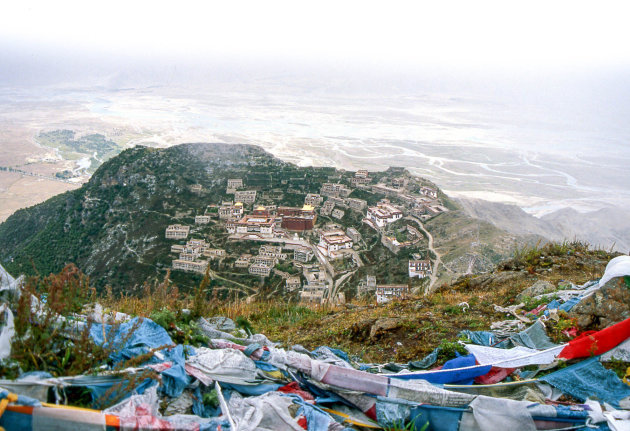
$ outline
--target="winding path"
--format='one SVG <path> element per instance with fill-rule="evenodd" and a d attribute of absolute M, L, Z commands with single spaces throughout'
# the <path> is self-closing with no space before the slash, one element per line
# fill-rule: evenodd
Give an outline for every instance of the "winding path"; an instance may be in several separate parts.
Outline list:
<path fill-rule="evenodd" d="M 242 288 L 246 290 L 244 291 L 241 290 L 242 293 L 246 294 L 246 295 L 256 291 L 251 286 L 247 286 L 243 284 L 233 280 L 228 279 L 218 275 L 216 272 L 211 269 L 208 269 L 208 273 L 211 278 L 214 279 L 218 279 L 233 284 Z"/>
<path fill-rule="evenodd" d="M 437 257 L 433 262 L 433 266 L 430 277 L 430 282 L 429 286 L 425 290 L 425 295 L 431 294 L 433 290 L 438 277 L 438 270 L 441 263 L 441 256 L 434 247 L 434 241 L 433 237 L 429 231 L 425 228 L 421 220 L 413 216 L 408 216 L 404 218 L 415 222 L 426 235 L 428 239 L 428 249 Z"/>

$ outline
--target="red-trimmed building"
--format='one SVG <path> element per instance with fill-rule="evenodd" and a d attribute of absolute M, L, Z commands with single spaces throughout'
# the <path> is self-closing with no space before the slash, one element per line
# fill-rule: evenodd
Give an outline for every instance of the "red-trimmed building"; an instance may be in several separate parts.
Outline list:
<path fill-rule="evenodd" d="M 314 227 L 317 219 L 317 215 L 312 205 L 305 205 L 301 208 L 297 207 L 278 207 L 277 212 L 277 216 L 282 218 L 281 227 L 290 231 L 299 231 L 312 230 Z"/>

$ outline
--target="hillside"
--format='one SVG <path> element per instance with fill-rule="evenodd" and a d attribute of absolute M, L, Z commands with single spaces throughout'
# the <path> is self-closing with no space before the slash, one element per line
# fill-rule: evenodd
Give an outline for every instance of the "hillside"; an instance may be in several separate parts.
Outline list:
<path fill-rule="evenodd" d="M 268 276 L 262 277 L 236 267 L 238 257 L 257 254 L 262 242 L 241 238 L 226 231 L 226 221 L 216 216 L 222 204 L 234 200 L 234 191 L 226 190 L 227 178 L 238 178 L 249 191 L 256 192 L 255 204 L 245 204 L 245 215 L 261 205 L 273 208 L 280 206 L 302 207 L 308 194 L 319 194 L 325 184 L 336 184 L 350 194 L 344 198 L 327 197 L 338 212 L 328 212 L 320 207 L 315 229 L 294 234 L 279 228 L 277 237 L 263 240 L 283 244 L 291 257 L 293 249 L 302 243 L 315 248 L 320 230 L 334 224 L 345 230 L 353 226 L 361 236 L 352 249 L 354 256 L 346 255 L 322 263 L 330 296 L 342 290 L 351 297 L 356 294 L 356 287 L 368 275 L 375 275 L 380 283 L 403 283 L 415 288 L 427 287 L 428 279 L 409 279 L 407 261 L 416 255 L 437 261 L 421 224 L 434 237 L 435 249 L 447 266 L 438 265 L 437 276 L 447 279 L 469 272 L 487 271 L 502 258 L 508 256 L 524 239 L 469 217 L 433 184 L 398 168 L 370 173 L 369 184 L 355 183 L 355 173 L 323 167 L 299 167 L 279 160 L 255 146 L 218 144 L 185 144 L 165 149 L 138 147 L 126 150 L 102 164 L 87 184 L 77 190 L 65 193 L 38 205 L 18 211 L 0 226 L 0 261 L 12 274 L 57 273 L 68 263 L 74 263 L 89 276 L 97 290 L 109 285 L 116 292 L 140 294 L 144 283 L 163 278 L 175 258 L 171 247 L 184 247 L 187 242 L 165 239 L 165 228 L 173 224 L 190 226 L 190 238 L 202 239 L 210 247 L 225 254 L 219 259 L 209 259 L 211 280 L 210 289 L 221 295 L 266 295 L 270 297 L 287 292 L 284 285 L 286 274 L 309 278 L 305 265 L 290 259 L 278 263 Z M 374 229 L 363 221 L 366 206 L 375 205 L 386 197 L 405 212 L 404 219 L 380 229 Z M 188 291 L 199 284 L 204 273 L 173 271 L 170 278 L 178 288 Z M 430 199 L 420 194 L 424 187 L 436 191 Z M 204 224 L 196 224 L 196 216 L 208 217 Z M 347 207 L 352 199 L 362 207 L 357 209 Z M 410 200 L 425 200 L 427 205 L 409 204 Z"/>
<path fill-rule="evenodd" d="M 514 258 L 500 262 L 496 269 L 488 273 L 461 277 L 449 284 L 442 285 L 433 295 L 380 306 L 373 304 L 351 305 L 327 312 L 309 313 L 288 317 L 292 321 L 278 323 L 282 318 L 277 318 L 263 307 L 252 306 L 234 310 L 250 319 L 255 328 L 271 338 L 289 344 L 298 343 L 311 350 L 320 345 L 327 345 L 344 350 L 367 361 L 381 362 L 385 361 L 404 362 L 416 359 L 428 354 L 438 346 L 453 349 L 459 333 L 464 330 L 487 330 L 492 322 L 504 319 L 506 314 L 495 309 L 494 304 L 509 306 L 524 300 L 528 309 L 539 305 L 529 298 L 517 298 L 518 294 L 540 281 L 558 287 L 581 284 L 601 277 L 608 261 L 619 254 L 593 250 L 580 243 L 552 243 L 540 248 L 526 248 Z M 558 342 L 566 340 L 566 336 L 557 331 Z M 229 314 L 234 317 L 240 314 Z"/>
<path fill-rule="evenodd" d="M 525 212 L 519 206 L 475 199 L 458 199 L 457 204 L 470 216 L 491 223 L 499 228 L 517 235 L 533 235 L 552 240 L 575 239 L 589 243 L 599 247 L 625 252 L 630 249 L 630 232 L 625 227 L 630 214 L 622 209 L 611 207 L 585 213 L 579 212 L 571 208 L 563 208 L 543 216 L 539 218 Z"/>
<path fill-rule="evenodd" d="M 575 237 L 582 240 L 588 241 L 593 244 L 602 248 L 618 250 L 622 252 L 627 252 L 630 248 L 630 230 L 626 228 L 630 213 L 617 208 L 604 208 L 596 211 L 585 213 L 580 213 L 570 208 L 565 208 L 546 215 L 541 218 L 541 219 L 558 230 L 565 237 Z"/>

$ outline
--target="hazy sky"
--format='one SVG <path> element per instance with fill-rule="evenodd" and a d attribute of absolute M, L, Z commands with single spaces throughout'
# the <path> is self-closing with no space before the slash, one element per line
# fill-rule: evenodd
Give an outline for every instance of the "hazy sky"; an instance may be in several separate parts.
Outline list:
<path fill-rule="evenodd" d="M 374 140 L 392 136 L 391 130 L 402 124 L 397 141 L 416 141 L 437 128 L 447 134 L 427 140 L 432 144 L 443 144 L 454 133 L 464 147 L 485 130 L 492 131 L 479 142 L 489 148 L 564 156 L 565 161 L 578 156 L 599 157 L 582 175 L 597 179 L 611 173 L 623 191 L 628 177 L 611 170 L 612 161 L 623 166 L 630 157 L 630 33 L 630 4 L 626 1 L 485 1 L 479 0 L 414 2 L 326 1 L 174 1 L 116 0 L 103 2 L 22 0 L 0 2 L 0 103 L 24 98 L 36 100 L 78 100 L 92 107 L 93 99 L 101 97 L 104 111 L 129 114 L 130 104 L 144 118 L 175 117 L 175 124 L 197 125 L 202 119 L 185 117 L 191 110 L 202 116 L 208 133 L 219 130 L 258 143 L 273 145 L 309 136 L 328 152 L 330 135 L 342 131 L 354 139 L 374 130 Z M 464 178 L 480 190 L 491 187 L 459 172 L 444 180 Z M 580 177 L 592 195 L 600 196 L 602 192 Z M 442 108 L 448 121 L 423 121 L 441 113 Z M 108 91 L 133 88 L 132 93 Z M 293 128 L 297 117 L 302 129 Z"/>
<path fill-rule="evenodd" d="M 630 65 L 628 11 L 623 2 L 537 1 L 459 1 L 405 2 L 321 1 L 314 2 L 286 1 L 177 2 L 171 1 L 26 1 L 3 2 L 0 8 L 0 60 L 16 79 L 21 72 L 26 80 L 33 70 L 46 65 L 52 70 L 69 70 L 86 75 L 97 74 L 100 68 L 115 65 L 122 70 L 149 64 L 215 64 L 225 62 L 233 64 L 254 64 L 274 70 L 301 65 L 341 70 L 365 67 L 382 71 L 469 72 L 504 76 L 516 72 L 521 74 L 581 72 L 589 73 L 603 69 L 624 70 Z"/>

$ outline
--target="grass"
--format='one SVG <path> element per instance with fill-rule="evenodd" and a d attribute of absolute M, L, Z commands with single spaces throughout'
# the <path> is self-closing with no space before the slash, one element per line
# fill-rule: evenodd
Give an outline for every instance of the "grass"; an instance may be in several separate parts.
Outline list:
<path fill-rule="evenodd" d="M 559 299 L 557 295 L 549 295 L 551 296 L 546 296 L 538 299 L 530 297 L 525 297 L 521 300 L 524 304 L 524 310 L 532 310 L 540 306 L 540 305 L 547 304 L 555 299 Z"/>
<path fill-rule="evenodd" d="M 386 431 L 426 431 L 430 425 L 428 419 L 419 429 L 416 425 L 416 420 L 413 421 L 406 424 L 406 426 L 404 420 L 400 420 L 395 422 L 390 426 L 383 428 Z"/>
<path fill-rule="evenodd" d="M 569 241 L 566 240 L 561 242 L 549 242 L 542 245 L 540 240 L 534 245 L 526 245 L 515 250 L 512 260 L 514 264 L 523 266 L 528 268 L 538 266 L 550 266 L 549 261 L 545 262 L 543 257 L 550 256 L 562 256 L 580 253 L 585 253 L 589 252 L 589 244 L 585 242 L 577 240 Z"/>

